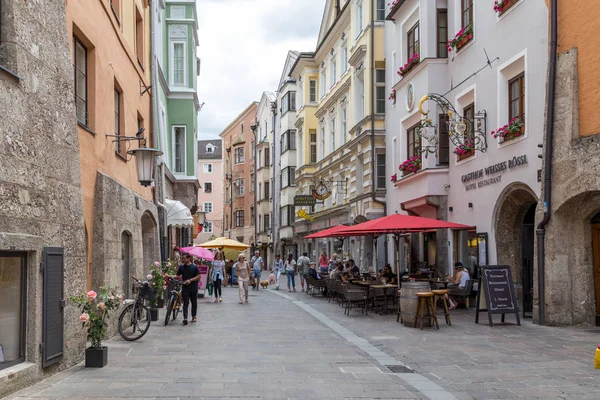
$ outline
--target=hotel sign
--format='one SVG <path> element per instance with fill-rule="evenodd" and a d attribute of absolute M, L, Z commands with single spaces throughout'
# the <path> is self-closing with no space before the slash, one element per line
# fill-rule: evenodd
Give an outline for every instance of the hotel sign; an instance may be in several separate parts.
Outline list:
<path fill-rule="evenodd" d="M 502 182 L 501 181 L 502 175 L 493 176 L 491 175 L 501 174 L 508 170 L 511 170 L 517 167 L 528 164 L 527 157 L 525 154 L 496 164 L 482 169 L 471 172 L 462 176 L 461 181 L 466 184 L 465 189 L 468 191 Z"/>
<path fill-rule="evenodd" d="M 316 203 L 316 198 L 312 195 L 298 195 L 294 197 L 294 206 L 298 207 L 307 206 L 314 206 Z"/>

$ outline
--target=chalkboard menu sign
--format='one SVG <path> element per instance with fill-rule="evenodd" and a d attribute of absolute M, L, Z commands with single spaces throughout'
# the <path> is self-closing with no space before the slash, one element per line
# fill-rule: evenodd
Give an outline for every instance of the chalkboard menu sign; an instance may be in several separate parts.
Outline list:
<path fill-rule="evenodd" d="M 493 325 L 492 314 L 502 314 L 502 324 L 505 320 L 505 314 L 515 313 L 517 325 L 520 325 L 519 311 L 512 278 L 510 266 L 504 265 L 498 266 L 484 266 L 480 267 L 479 280 L 479 288 L 477 302 L 476 323 L 479 323 L 479 313 L 484 310 L 480 310 L 480 297 L 483 290 L 486 299 L 488 316 L 490 326 Z"/>

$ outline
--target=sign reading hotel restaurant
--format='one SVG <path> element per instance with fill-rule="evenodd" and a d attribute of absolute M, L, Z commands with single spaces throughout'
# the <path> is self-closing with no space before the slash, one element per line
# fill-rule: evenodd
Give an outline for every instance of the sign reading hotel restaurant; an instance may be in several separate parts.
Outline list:
<path fill-rule="evenodd" d="M 301 206 L 314 206 L 316 203 L 316 198 L 312 195 L 298 195 L 294 197 L 294 206 L 298 207 Z"/>
<path fill-rule="evenodd" d="M 480 300 L 482 291 L 485 296 L 489 321 L 489 326 L 493 325 L 492 314 L 502 314 L 501 322 L 505 323 L 505 314 L 515 313 L 517 325 L 520 325 L 519 310 L 515 293 L 510 266 L 504 265 L 498 266 L 482 266 L 479 270 L 479 287 L 477 296 L 476 323 L 479 323 L 479 313 L 484 310 L 480 310 Z"/>
<path fill-rule="evenodd" d="M 499 183 L 502 181 L 502 175 L 495 176 L 487 178 L 486 177 L 497 174 L 499 174 L 517 167 L 528 164 L 527 157 L 525 154 L 493 165 L 482 169 L 471 172 L 462 176 L 461 181 L 466 184 L 465 189 L 468 191 Z"/>

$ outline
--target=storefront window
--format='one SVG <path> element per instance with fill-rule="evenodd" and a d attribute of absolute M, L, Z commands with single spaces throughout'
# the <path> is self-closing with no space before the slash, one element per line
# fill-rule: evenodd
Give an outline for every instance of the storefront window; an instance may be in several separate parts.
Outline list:
<path fill-rule="evenodd" d="M 20 362 L 24 361 L 25 303 L 25 256 L 17 253 L 0 253 L 0 370 Z"/>
<path fill-rule="evenodd" d="M 475 279 L 477 276 L 478 258 L 478 243 L 476 230 L 463 230 L 461 231 L 454 231 L 454 263 L 461 262 L 468 270 L 471 277 Z"/>

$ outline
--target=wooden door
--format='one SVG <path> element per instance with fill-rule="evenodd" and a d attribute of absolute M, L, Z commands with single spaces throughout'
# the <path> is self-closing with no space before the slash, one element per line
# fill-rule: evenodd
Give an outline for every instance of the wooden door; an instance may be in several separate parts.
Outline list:
<path fill-rule="evenodd" d="M 594 271 L 595 294 L 596 304 L 596 326 L 600 326 L 600 224 L 593 224 L 592 227 L 593 249 Z"/>

